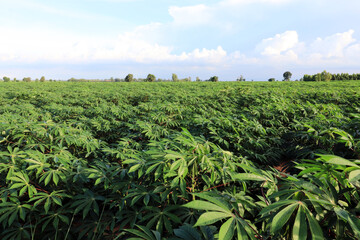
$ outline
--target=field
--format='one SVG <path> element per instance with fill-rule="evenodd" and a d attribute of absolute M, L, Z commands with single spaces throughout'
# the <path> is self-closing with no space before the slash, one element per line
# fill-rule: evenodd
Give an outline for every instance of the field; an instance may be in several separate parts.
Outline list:
<path fill-rule="evenodd" d="M 340 81 L 336 82 L 205 82 L 124 83 L 20 82 L 0 83 L 0 239 L 9 239 L 187 239 L 360 239 L 360 81 Z"/>

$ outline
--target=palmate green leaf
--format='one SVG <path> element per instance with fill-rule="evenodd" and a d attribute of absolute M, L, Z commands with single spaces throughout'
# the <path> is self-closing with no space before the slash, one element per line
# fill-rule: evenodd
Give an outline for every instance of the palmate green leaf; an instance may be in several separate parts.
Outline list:
<path fill-rule="evenodd" d="M 6 224 L 9 226 L 14 223 L 15 219 L 16 221 L 19 215 L 20 219 L 25 220 L 26 216 L 26 212 L 32 207 L 28 204 L 21 204 L 18 200 L 16 203 L 8 202 L 6 202 L 0 203 L 0 224 L 1 222 L 5 228 Z"/>
<path fill-rule="evenodd" d="M 228 213 L 220 212 L 204 212 L 199 218 L 194 226 L 201 226 L 210 225 L 216 222 L 225 218 L 232 217 L 233 217 L 233 215 Z"/>
<path fill-rule="evenodd" d="M 174 229 L 174 234 L 178 237 L 184 240 L 202 240 L 201 236 L 191 225 L 187 224 L 184 225 L 177 229 Z"/>
<path fill-rule="evenodd" d="M 156 231 L 152 231 L 148 228 L 143 226 L 137 225 L 136 225 L 141 231 L 134 229 L 124 229 L 124 231 L 128 232 L 141 238 L 131 238 L 129 239 L 153 240 L 160 240 L 161 238 L 161 237 L 160 233 Z"/>
<path fill-rule="evenodd" d="M 293 227 L 293 240 L 306 240 L 307 238 L 307 227 L 306 216 L 305 211 L 301 205 L 300 205 L 298 209 L 297 213 Z"/>
<path fill-rule="evenodd" d="M 106 199 L 103 196 L 95 195 L 92 191 L 88 190 L 84 194 L 75 196 L 74 199 L 75 201 L 72 203 L 71 208 L 75 207 L 74 212 L 77 213 L 81 211 L 83 212 L 83 220 L 87 216 L 90 210 L 94 212 L 95 214 L 99 215 L 99 206 L 96 200 L 103 201 Z"/>
<path fill-rule="evenodd" d="M 173 179 L 170 185 L 172 187 L 170 188 L 175 188 L 179 186 L 180 177 L 177 177 Z"/>
<path fill-rule="evenodd" d="M 188 203 L 182 206 L 199 210 L 213 211 L 217 211 L 222 212 L 229 213 L 227 209 L 224 209 L 221 207 L 212 203 L 206 202 L 208 201 L 199 200 L 195 200 L 193 201 Z"/>
<path fill-rule="evenodd" d="M 232 177 L 234 180 L 241 181 L 265 181 L 268 179 L 266 178 L 265 177 L 261 175 L 257 175 L 249 173 L 236 173 L 238 174 L 233 174 Z"/>
<path fill-rule="evenodd" d="M 30 198 L 32 198 L 35 193 L 36 195 L 37 191 L 35 187 L 29 183 L 30 181 L 29 177 L 26 173 L 22 172 L 14 172 L 12 177 L 9 177 L 9 180 L 13 181 L 15 186 L 14 186 L 10 189 L 19 189 L 21 186 L 21 188 L 19 191 L 19 195 L 21 196 L 25 194 L 27 192 Z"/>
<path fill-rule="evenodd" d="M 359 167 L 358 165 L 353 162 L 350 161 L 346 159 L 342 158 L 338 156 L 332 155 L 321 155 L 319 154 L 321 160 L 323 160 L 328 163 L 332 164 L 341 165 L 357 167 Z"/>
<path fill-rule="evenodd" d="M 219 236 L 219 240 L 231 240 L 233 238 L 235 226 L 235 220 L 234 218 L 230 218 L 220 227 Z"/>
<path fill-rule="evenodd" d="M 348 179 L 350 183 L 351 182 L 354 182 L 359 180 L 360 178 L 360 168 L 359 170 L 355 170 L 350 172 L 349 175 Z"/>
<path fill-rule="evenodd" d="M 281 210 L 280 212 L 276 214 L 272 221 L 271 228 L 271 232 L 274 233 L 278 232 L 284 225 L 288 221 L 290 217 L 293 213 L 296 208 L 300 204 L 296 203 L 294 203 L 290 205 Z"/>
<path fill-rule="evenodd" d="M 237 235 L 237 239 L 242 240 L 246 240 L 250 239 L 248 237 L 248 235 L 246 231 L 242 225 L 241 223 L 237 222 L 236 221 Z"/>
<path fill-rule="evenodd" d="M 170 171 L 175 171 L 176 170 L 181 166 L 182 160 L 180 159 L 181 160 L 177 160 L 173 162 L 170 168 Z"/>
<path fill-rule="evenodd" d="M 56 169 L 51 169 L 43 173 L 39 181 L 42 182 L 43 180 L 46 187 L 50 182 L 52 180 L 55 184 L 57 187 L 60 178 L 61 179 L 65 179 L 65 175 L 60 170 Z"/>
<path fill-rule="evenodd" d="M 181 178 L 180 181 L 180 188 L 181 192 L 185 197 L 186 193 L 186 183 L 185 179 Z"/>
<path fill-rule="evenodd" d="M 311 212 L 310 212 L 307 208 L 305 212 L 308 220 L 308 221 L 311 234 L 313 240 L 322 240 L 324 239 L 322 230 L 318 222 L 313 216 Z"/>
<path fill-rule="evenodd" d="M 360 237 L 360 220 L 351 214 L 346 211 L 347 210 L 342 209 L 339 207 L 335 207 L 334 210 L 337 216 L 342 219 L 348 222 L 356 236 Z"/>
<path fill-rule="evenodd" d="M 188 167 L 186 161 L 184 160 L 182 160 L 181 164 L 178 170 L 178 176 L 183 178 L 187 175 L 188 171 Z"/>
<path fill-rule="evenodd" d="M 136 171 L 143 166 L 141 164 L 137 164 L 131 167 L 130 168 L 128 172 L 129 173 L 135 172 Z"/>
<path fill-rule="evenodd" d="M 31 225 L 22 225 L 19 223 L 17 223 L 12 226 L 6 229 L 5 231 L 1 232 L 1 236 L 0 234 L 2 240 L 16 240 L 31 239 L 30 231 Z"/>
<path fill-rule="evenodd" d="M 198 197 L 202 198 L 211 202 L 220 207 L 224 210 L 229 213 L 231 213 L 231 210 L 229 204 L 221 199 L 217 194 L 205 193 L 196 193 L 192 195 L 194 195 Z"/>
<path fill-rule="evenodd" d="M 266 207 L 262 209 L 260 213 L 258 214 L 262 215 L 266 214 L 272 211 L 275 211 L 276 209 L 281 207 L 287 205 L 298 202 L 297 200 L 284 200 L 280 201 L 273 203 Z"/>

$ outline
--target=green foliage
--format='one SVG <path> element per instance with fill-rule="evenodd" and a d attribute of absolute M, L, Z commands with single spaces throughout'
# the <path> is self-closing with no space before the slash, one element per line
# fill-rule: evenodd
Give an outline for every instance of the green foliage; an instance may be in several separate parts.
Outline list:
<path fill-rule="evenodd" d="M 292 75 L 292 73 L 288 71 L 287 71 L 283 73 L 284 81 L 290 81 L 290 79 Z"/>
<path fill-rule="evenodd" d="M 247 81 L 246 80 L 243 76 L 244 75 L 240 75 L 240 77 L 236 80 L 241 82 L 243 81 Z"/>
<path fill-rule="evenodd" d="M 133 76 L 133 74 L 128 74 L 125 78 L 125 82 L 133 82 L 134 81 Z"/>
<path fill-rule="evenodd" d="M 3 78 L 4 83 L 5 82 L 10 82 L 10 78 L 5 76 Z"/>
<path fill-rule="evenodd" d="M 147 78 L 144 80 L 147 82 L 155 82 L 156 81 L 156 77 L 152 74 L 148 74 Z"/>
<path fill-rule="evenodd" d="M 356 82 L 332 82 L 283 84 L 220 82 L 214 85 L 203 82 L 134 83 L 58 82 L 41 84 L 5 82 L 0 85 L 0 228 L 0 239 L 359 239 L 360 157 L 360 85 Z"/>
<path fill-rule="evenodd" d="M 360 75 L 359 73 L 349 74 L 348 73 L 334 74 L 329 73 L 324 70 L 322 73 L 318 73 L 314 75 L 309 75 L 305 74 L 303 77 L 303 80 L 306 81 L 327 81 L 325 82 L 332 81 L 337 81 L 356 80 L 360 80 Z"/>
<path fill-rule="evenodd" d="M 172 81 L 175 82 L 179 81 L 178 77 L 174 72 L 172 75 Z"/>
<path fill-rule="evenodd" d="M 218 82 L 218 76 L 214 76 L 210 78 L 209 81 L 212 82 Z"/>

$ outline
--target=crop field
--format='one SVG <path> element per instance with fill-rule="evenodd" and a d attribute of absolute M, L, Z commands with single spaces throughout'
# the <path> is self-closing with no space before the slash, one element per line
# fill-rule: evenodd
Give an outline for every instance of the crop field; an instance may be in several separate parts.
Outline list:
<path fill-rule="evenodd" d="M 317 240 L 330 239 L 360 239 L 360 81 L 339 81 L 335 82 L 168 82 L 140 83 L 12 82 L 0 83 L 0 239 L 57 239 L 61 240 L 86 239 L 182 239 L 186 240 L 271 239 Z"/>

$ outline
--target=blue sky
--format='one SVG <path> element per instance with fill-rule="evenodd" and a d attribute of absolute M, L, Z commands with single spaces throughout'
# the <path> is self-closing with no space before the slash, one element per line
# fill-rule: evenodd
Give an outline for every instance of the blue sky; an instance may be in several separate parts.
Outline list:
<path fill-rule="evenodd" d="M 206 79 L 217 74 L 220 80 L 234 80 L 242 75 L 248 80 L 266 80 L 271 77 L 281 80 L 283 71 L 292 71 L 294 80 L 305 74 L 312 74 L 326 70 L 332 72 L 360 72 L 360 0 L 220 0 L 184 0 L 180 1 L 170 0 L 64 0 L 60 1 L 48 0 L 0 0 L 0 75 L 21 78 L 28 76 L 39 79 L 44 74 L 48 79 L 89 78 L 104 78 L 117 77 L 123 78 L 129 73 L 133 73 L 135 77 L 145 77 L 149 72 L 160 78 L 171 78 L 171 73 L 176 73 L 180 78 L 187 77 Z"/>

